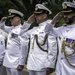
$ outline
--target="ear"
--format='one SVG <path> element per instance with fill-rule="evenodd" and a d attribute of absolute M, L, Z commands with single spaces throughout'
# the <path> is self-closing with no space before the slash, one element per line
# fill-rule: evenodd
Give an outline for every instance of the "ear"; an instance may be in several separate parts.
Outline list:
<path fill-rule="evenodd" d="M 47 14 L 44 14 L 44 19 L 48 18 L 47 17 Z"/>

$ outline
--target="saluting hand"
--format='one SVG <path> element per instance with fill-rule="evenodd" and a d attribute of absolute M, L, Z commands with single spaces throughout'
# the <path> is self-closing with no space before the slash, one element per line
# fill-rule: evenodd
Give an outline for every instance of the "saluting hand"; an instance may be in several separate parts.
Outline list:
<path fill-rule="evenodd" d="M 35 20 L 35 15 L 33 14 L 28 18 L 27 22 L 32 24 Z"/>
<path fill-rule="evenodd" d="M 60 11 L 59 14 L 58 12 L 54 18 L 53 17 L 52 24 L 54 24 L 59 21 L 62 16 Z"/>
<path fill-rule="evenodd" d="M 3 17 L 1 20 L 1 22 L 5 22 L 7 19 L 7 17 Z"/>

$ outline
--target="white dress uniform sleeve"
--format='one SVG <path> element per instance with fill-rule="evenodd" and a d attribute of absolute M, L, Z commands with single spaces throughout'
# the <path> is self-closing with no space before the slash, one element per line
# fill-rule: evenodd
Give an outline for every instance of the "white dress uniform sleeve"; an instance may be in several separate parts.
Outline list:
<path fill-rule="evenodd" d="M 0 29 L 4 30 L 7 34 L 8 33 L 11 31 L 12 27 L 13 26 L 7 26 L 6 27 L 5 22 L 0 22 Z"/>
<path fill-rule="evenodd" d="M 26 21 L 25 21 L 23 25 L 23 26 L 25 29 L 30 27 L 31 24 Z"/>
<path fill-rule="evenodd" d="M 64 29 L 64 26 L 60 26 L 62 27 L 54 28 L 53 27 L 53 32 L 57 37 L 62 34 L 62 29 Z"/>
<path fill-rule="evenodd" d="M 6 26 L 5 24 L 4 28 L 4 31 L 7 33 L 9 33 L 12 29 L 14 27 L 10 26 Z"/>
<path fill-rule="evenodd" d="M 45 31 L 47 34 L 51 32 L 49 31 L 52 31 L 55 24 L 51 24 L 51 21 L 49 24 L 48 22 L 45 28 Z"/>
<path fill-rule="evenodd" d="M 26 32 L 21 35 L 20 36 L 21 49 L 21 52 L 20 55 L 21 53 L 20 58 L 19 64 L 21 65 L 24 65 L 26 61 L 28 53 L 28 47 L 29 41 L 29 37 Z"/>
<path fill-rule="evenodd" d="M 27 53 L 28 55 L 28 45 L 29 41 L 28 37 L 26 33 L 27 32 L 29 27 L 30 27 L 31 24 L 30 24 L 25 21 L 21 29 L 19 39 L 20 37 L 21 48 L 20 59 L 19 63 L 20 65 L 24 65 L 26 61 Z"/>
<path fill-rule="evenodd" d="M 3 29 L 4 31 L 5 22 L 0 22 L 0 29 Z"/>
<path fill-rule="evenodd" d="M 20 35 L 21 35 L 27 31 L 31 24 L 26 22 L 27 21 L 25 21 L 21 29 Z"/>
<path fill-rule="evenodd" d="M 47 67 L 52 68 L 56 67 L 55 66 L 57 54 L 57 41 L 55 36 L 51 35 L 49 35 L 48 38 L 48 56 L 47 63 Z"/>
<path fill-rule="evenodd" d="M 5 53 L 5 40 L 4 35 L 3 37 L 0 33 L 0 64 L 4 63 L 3 62 L 4 57 Z"/>

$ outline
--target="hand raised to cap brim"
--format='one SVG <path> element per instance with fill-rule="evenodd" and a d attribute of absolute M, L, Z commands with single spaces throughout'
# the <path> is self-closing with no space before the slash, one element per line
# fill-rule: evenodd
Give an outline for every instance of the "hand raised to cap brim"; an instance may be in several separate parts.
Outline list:
<path fill-rule="evenodd" d="M 35 20 L 35 15 L 33 14 L 28 18 L 27 22 L 32 24 Z"/>
<path fill-rule="evenodd" d="M 7 19 L 7 17 L 3 17 L 0 22 L 5 22 Z"/>
<path fill-rule="evenodd" d="M 60 20 L 62 16 L 61 13 L 62 12 L 60 12 L 56 14 L 53 19 L 51 23 L 52 24 L 54 24 Z"/>

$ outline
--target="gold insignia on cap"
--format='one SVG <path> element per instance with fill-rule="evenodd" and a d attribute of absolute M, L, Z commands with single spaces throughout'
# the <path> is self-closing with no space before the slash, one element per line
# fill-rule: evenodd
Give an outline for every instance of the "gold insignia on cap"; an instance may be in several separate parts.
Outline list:
<path fill-rule="evenodd" d="M 62 9 L 67 9 L 67 4 L 65 2 L 62 7 L 64 8 Z"/>
<path fill-rule="evenodd" d="M 13 18 L 14 16 L 15 15 L 11 15 L 7 16 L 7 18 Z"/>
<path fill-rule="evenodd" d="M 37 5 L 35 8 L 35 11 L 39 10 L 38 9 Z"/>
<path fill-rule="evenodd" d="M 9 12 L 9 15 L 11 15 L 11 12 Z"/>

